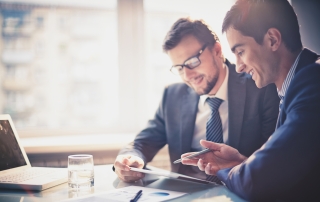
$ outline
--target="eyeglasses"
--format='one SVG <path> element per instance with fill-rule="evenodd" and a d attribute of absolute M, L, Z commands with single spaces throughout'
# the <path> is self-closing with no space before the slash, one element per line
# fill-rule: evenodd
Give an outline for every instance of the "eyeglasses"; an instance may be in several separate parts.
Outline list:
<path fill-rule="evenodd" d="M 197 55 L 191 57 L 184 62 L 184 64 L 175 65 L 171 67 L 170 71 L 174 74 L 179 75 L 183 74 L 183 68 L 186 67 L 189 69 L 193 69 L 197 67 L 201 64 L 201 62 L 199 58 L 200 56 L 203 52 L 207 46 L 209 44 L 205 44 L 198 53 Z"/>

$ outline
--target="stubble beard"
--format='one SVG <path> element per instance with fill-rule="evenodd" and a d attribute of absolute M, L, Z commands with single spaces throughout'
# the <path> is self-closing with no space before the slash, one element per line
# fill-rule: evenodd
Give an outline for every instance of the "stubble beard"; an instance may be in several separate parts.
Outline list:
<path fill-rule="evenodd" d="M 219 69 L 213 77 L 209 77 L 207 80 L 206 77 L 202 78 L 206 81 L 206 87 L 200 89 L 199 87 L 199 89 L 195 89 L 192 85 L 189 84 L 190 88 L 191 86 L 195 92 L 199 95 L 205 95 L 210 93 L 210 92 L 214 87 L 217 83 L 219 76 Z"/>
<path fill-rule="evenodd" d="M 216 84 L 218 80 L 218 74 L 216 74 L 212 79 L 211 77 L 209 81 L 207 81 L 207 83 L 206 87 L 202 90 L 201 89 L 196 92 L 200 95 L 202 95 L 209 94 L 212 89 L 213 89 Z"/>
<path fill-rule="evenodd" d="M 196 90 L 197 89 L 193 89 L 197 92 L 197 94 L 201 96 L 202 95 L 209 94 L 212 89 L 213 89 L 216 84 L 217 83 L 220 71 L 217 64 L 216 60 L 213 57 L 213 65 L 216 69 L 217 70 L 214 76 L 213 74 L 213 77 L 210 77 L 209 80 L 206 80 L 206 87 L 202 89 Z"/>

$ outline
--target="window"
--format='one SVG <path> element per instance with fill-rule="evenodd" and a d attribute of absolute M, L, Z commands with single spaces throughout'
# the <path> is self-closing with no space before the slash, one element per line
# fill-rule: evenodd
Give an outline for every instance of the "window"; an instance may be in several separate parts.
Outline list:
<path fill-rule="evenodd" d="M 218 1 L 206 0 L 92 0 L 81 1 L 71 0 L 58 1 L 54 0 L 30 0 L 24 1 L 14 0 L 0 2 L 1 13 L 0 18 L 1 25 L 0 52 L 1 59 L 0 64 L 1 87 L 0 94 L 0 111 L 11 115 L 18 131 L 21 136 L 58 135 L 100 133 L 136 133 L 145 126 L 148 119 L 152 118 L 159 103 L 165 86 L 174 82 L 179 82 L 180 78 L 174 75 L 169 71 L 171 64 L 168 56 L 162 52 L 162 43 L 165 35 L 171 26 L 178 18 L 190 16 L 196 18 L 201 18 L 208 22 L 217 33 L 222 43 L 225 55 L 229 60 L 232 55 L 225 40 L 221 35 L 221 25 L 225 13 L 235 1 L 233 0 Z"/>
<path fill-rule="evenodd" d="M 7 113 L 11 115 L 18 130 L 31 135 L 45 135 L 51 133 L 48 131 L 61 131 L 64 135 L 67 131 L 74 133 L 85 131 L 102 131 L 111 126 L 118 115 L 118 107 L 117 84 L 118 78 L 116 1 L 99 1 L 87 1 L 87 4 L 74 4 L 70 1 L 65 1 L 59 4 L 54 1 L 43 1 L 24 3 L 1 3 L 1 42 L 4 46 L 0 52 L 2 60 L 0 64 L 2 85 L 0 109 L 2 113 Z"/>

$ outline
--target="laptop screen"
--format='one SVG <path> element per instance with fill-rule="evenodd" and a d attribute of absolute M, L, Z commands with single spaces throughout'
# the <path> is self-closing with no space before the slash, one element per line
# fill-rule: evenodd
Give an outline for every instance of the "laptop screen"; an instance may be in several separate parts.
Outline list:
<path fill-rule="evenodd" d="M 9 121 L 7 120 L 0 120 L 0 171 L 27 165 L 27 164 L 21 151 L 18 143 L 16 139 Z"/>

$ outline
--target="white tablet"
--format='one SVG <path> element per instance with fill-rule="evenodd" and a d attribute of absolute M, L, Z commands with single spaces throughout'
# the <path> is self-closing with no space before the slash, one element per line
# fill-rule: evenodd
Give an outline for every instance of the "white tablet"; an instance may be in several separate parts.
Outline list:
<path fill-rule="evenodd" d="M 142 172 L 143 173 L 157 175 L 166 177 L 171 178 L 188 181 L 190 182 L 194 182 L 204 184 L 216 184 L 216 183 L 208 181 L 201 179 L 191 177 L 175 173 L 168 171 L 157 171 L 142 169 L 131 167 L 130 166 L 130 170 L 138 172 Z"/>

